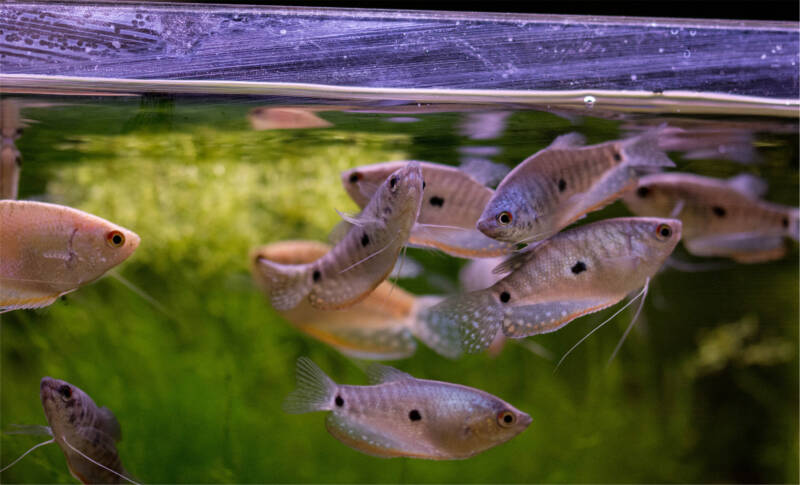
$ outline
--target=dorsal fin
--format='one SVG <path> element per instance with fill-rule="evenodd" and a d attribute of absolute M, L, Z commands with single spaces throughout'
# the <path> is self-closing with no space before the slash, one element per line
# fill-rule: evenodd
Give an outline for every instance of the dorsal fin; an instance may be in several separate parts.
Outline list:
<path fill-rule="evenodd" d="M 746 173 L 742 173 L 727 180 L 728 185 L 733 189 L 742 194 L 752 199 L 759 199 L 766 194 L 768 187 L 767 182 L 756 176 Z"/>
<path fill-rule="evenodd" d="M 366 371 L 370 384 L 378 384 L 395 381 L 409 379 L 413 379 L 413 376 L 392 367 L 378 364 L 372 364 L 367 367 Z"/>
<path fill-rule="evenodd" d="M 469 175 L 481 184 L 488 186 L 494 186 L 501 182 L 511 169 L 508 166 L 490 161 L 484 158 L 479 158 L 469 158 L 461 164 L 458 168 Z"/>
<path fill-rule="evenodd" d="M 548 240 L 538 241 L 530 244 L 522 250 L 514 253 L 492 270 L 493 274 L 504 275 L 514 271 L 525 264 L 533 258 L 538 250 L 545 245 Z"/>
<path fill-rule="evenodd" d="M 115 442 L 121 440 L 121 428 L 116 418 L 110 409 L 104 406 L 98 409 L 96 427 L 102 430 L 114 439 Z"/>
<path fill-rule="evenodd" d="M 582 134 L 575 132 L 571 132 L 557 137 L 548 147 L 550 149 L 572 149 L 584 146 L 586 143 L 586 138 Z"/>

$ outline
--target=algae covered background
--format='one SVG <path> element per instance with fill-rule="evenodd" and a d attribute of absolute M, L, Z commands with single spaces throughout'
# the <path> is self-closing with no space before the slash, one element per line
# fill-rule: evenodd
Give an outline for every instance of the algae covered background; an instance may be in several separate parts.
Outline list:
<path fill-rule="evenodd" d="M 493 393 L 531 415 L 534 423 L 518 437 L 471 459 L 451 462 L 374 458 L 351 450 L 326 433 L 323 414 L 286 415 L 280 402 L 293 388 L 296 357 L 309 356 L 338 383 L 365 384 L 363 365 L 298 332 L 274 312 L 250 280 L 248 252 L 257 245 L 288 239 L 325 239 L 340 218 L 334 210 L 355 211 L 339 181 L 339 172 L 351 167 L 398 158 L 457 164 L 459 146 L 487 144 L 459 135 L 463 113 L 415 114 L 416 122 L 395 123 L 388 114 L 321 112 L 332 127 L 308 130 L 253 131 L 246 114 L 265 100 L 146 97 L 136 98 L 52 98 L 22 111 L 30 121 L 17 145 L 23 155 L 20 197 L 75 206 L 136 231 L 143 241 L 132 257 L 114 271 L 145 293 L 141 294 L 108 276 L 41 310 L 9 312 L 0 316 L 0 426 L 46 424 L 39 399 L 39 380 L 46 375 L 69 381 L 112 410 L 123 427 L 119 453 L 128 472 L 142 483 L 344 483 L 793 482 L 798 480 L 798 263 L 796 243 L 785 260 L 748 266 L 724 262 L 719 270 L 687 273 L 666 269 L 653 280 L 643 313 L 615 360 L 605 365 L 634 311 L 630 308 L 580 346 L 554 374 L 555 361 L 581 337 L 613 313 L 614 309 L 577 320 L 558 332 L 532 338 L 556 357 L 550 361 L 512 341 L 499 356 L 475 355 L 451 362 L 421 345 L 412 358 L 391 363 L 417 377 L 461 383 Z M 578 125 L 549 113 L 517 111 L 511 114 L 506 131 L 491 143 L 502 149 L 494 160 L 513 165 L 551 142 L 555 136 L 577 129 L 593 143 L 620 137 L 617 122 L 587 118 Z M 753 166 L 710 160 L 685 161 L 672 154 L 680 169 L 724 177 L 746 170 L 770 181 L 769 200 L 797 206 L 798 183 L 797 136 L 773 136 L 760 144 L 765 163 Z M 36 450 L 0 477 L 4 483 L 73 483 L 61 451 L 53 445 Z M 438 253 L 411 249 L 407 254 L 424 265 L 426 273 L 399 283 L 416 294 L 456 292 L 458 268 L 465 263 Z M 5 465 L 43 438 L 1 434 L 0 464 Z M 629 214 L 618 202 L 586 220 Z"/>

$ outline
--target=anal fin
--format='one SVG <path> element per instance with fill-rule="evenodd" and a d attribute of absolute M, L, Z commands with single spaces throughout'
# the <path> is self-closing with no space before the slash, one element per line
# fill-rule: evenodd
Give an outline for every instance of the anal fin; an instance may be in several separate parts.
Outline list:
<path fill-rule="evenodd" d="M 595 299 L 568 300 L 545 302 L 527 305 L 509 307 L 504 310 L 502 328 L 505 335 L 512 338 L 521 338 L 537 334 L 552 332 L 557 330 L 578 317 L 601 310 L 612 305 L 622 298 L 597 298 Z"/>

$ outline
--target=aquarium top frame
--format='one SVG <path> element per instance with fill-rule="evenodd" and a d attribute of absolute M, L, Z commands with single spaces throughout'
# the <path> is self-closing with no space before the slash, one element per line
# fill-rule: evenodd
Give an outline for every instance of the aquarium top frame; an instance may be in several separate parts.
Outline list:
<path fill-rule="evenodd" d="M 203 86 L 236 86 L 249 86 L 240 94 L 272 94 L 271 87 L 289 84 L 314 85 L 316 92 L 379 90 L 447 92 L 525 92 L 550 94 L 581 93 L 595 97 L 599 108 L 612 92 L 612 98 L 633 100 L 605 107 L 637 112 L 645 97 L 663 101 L 673 92 L 693 93 L 694 98 L 725 96 L 731 99 L 762 99 L 761 106 L 797 116 L 799 89 L 800 38 L 796 22 L 709 20 L 414 11 L 403 11 L 218 5 L 75 2 L 66 3 L 6 2 L 0 12 L 0 91 L 39 92 L 68 78 L 71 87 L 77 78 L 100 78 L 132 87 L 131 81 L 150 81 L 180 92 L 182 84 L 191 93 Z M 646 111 L 660 103 L 648 103 Z"/>

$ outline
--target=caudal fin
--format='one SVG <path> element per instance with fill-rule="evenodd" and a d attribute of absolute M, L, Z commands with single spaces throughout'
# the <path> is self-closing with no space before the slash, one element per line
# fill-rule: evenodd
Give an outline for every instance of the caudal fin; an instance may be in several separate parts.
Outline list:
<path fill-rule="evenodd" d="M 274 308 L 278 310 L 290 310 L 299 304 L 301 300 L 309 294 L 313 283 L 312 278 L 311 266 L 307 264 L 295 265 L 286 265 L 274 262 L 259 256 L 256 261 L 255 268 L 262 276 L 262 281 L 270 295 L 270 299 Z"/>
<path fill-rule="evenodd" d="M 336 383 L 331 379 L 312 361 L 306 357 L 301 357 L 297 359 L 296 374 L 297 388 L 286 397 L 283 403 L 283 411 L 290 414 L 299 414 L 332 409 L 337 387 Z"/>
<path fill-rule="evenodd" d="M 433 306 L 420 311 L 417 324 L 419 338 L 440 354 L 453 358 L 460 356 L 463 352 L 476 353 L 485 350 L 491 344 L 500 328 L 502 317 L 502 311 L 493 300 L 489 291 L 478 291 L 448 298 Z"/>
<path fill-rule="evenodd" d="M 661 167 L 675 167 L 674 163 L 659 146 L 659 137 L 661 137 L 665 128 L 656 128 L 624 142 L 622 151 L 624 163 L 634 167 L 639 167 L 647 171 Z"/>

